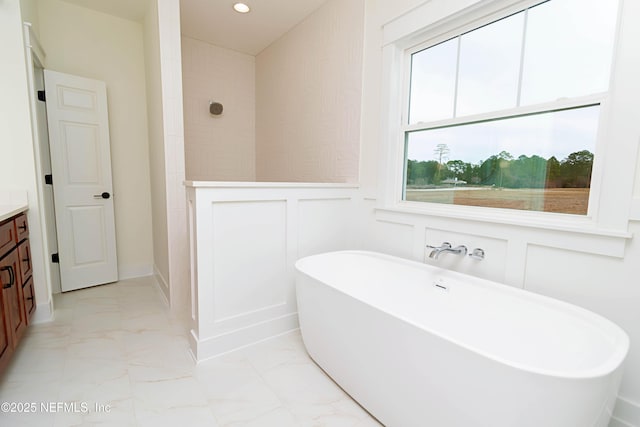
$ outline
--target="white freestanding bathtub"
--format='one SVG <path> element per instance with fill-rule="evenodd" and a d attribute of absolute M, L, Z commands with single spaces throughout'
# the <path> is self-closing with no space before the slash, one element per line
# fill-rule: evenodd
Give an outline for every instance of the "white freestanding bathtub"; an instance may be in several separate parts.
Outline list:
<path fill-rule="evenodd" d="M 309 354 L 341 387 L 382 423 L 389 427 L 606 427 L 614 406 L 621 375 L 621 366 L 630 346 L 628 336 L 615 324 L 587 310 L 540 295 L 492 282 L 418 263 L 371 252 L 347 251 L 310 256 L 296 262 L 296 288 L 302 337 Z"/>

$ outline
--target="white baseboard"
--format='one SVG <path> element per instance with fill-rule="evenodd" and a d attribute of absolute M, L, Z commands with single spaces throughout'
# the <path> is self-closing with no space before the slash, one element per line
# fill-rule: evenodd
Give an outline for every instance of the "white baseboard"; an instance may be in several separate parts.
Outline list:
<path fill-rule="evenodd" d="M 51 297 L 48 302 L 36 304 L 36 309 L 31 320 L 30 319 L 30 324 L 37 324 L 46 323 L 50 322 L 54 320 L 54 313 L 53 300 Z"/>
<path fill-rule="evenodd" d="M 154 263 L 153 268 L 153 275 L 156 279 L 156 283 L 166 305 L 170 306 L 169 286 L 167 282 L 160 272 L 156 265 Z"/>
<path fill-rule="evenodd" d="M 633 198 L 631 202 L 630 214 L 630 218 L 629 219 L 633 221 L 640 221 L 640 198 Z"/>
<path fill-rule="evenodd" d="M 152 265 L 148 265 L 130 265 L 118 266 L 118 274 L 119 280 L 123 280 L 147 276 L 154 274 L 154 269 Z"/>
<path fill-rule="evenodd" d="M 257 343 L 276 336 L 295 330 L 299 328 L 298 313 L 292 313 L 286 315 L 215 336 L 206 338 L 200 337 L 192 330 L 189 336 L 192 357 L 198 362 L 213 358 Z"/>
<path fill-rule="evenodd" d="M 617 400 L 612 419 L 608 427 L 640 427 L 640 404 L 619 396 Z"/>

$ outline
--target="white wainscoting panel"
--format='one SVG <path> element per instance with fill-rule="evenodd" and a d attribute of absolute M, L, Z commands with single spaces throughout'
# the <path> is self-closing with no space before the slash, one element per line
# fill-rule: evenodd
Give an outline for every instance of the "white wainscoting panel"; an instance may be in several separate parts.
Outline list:
<path fill-rule="evenodd" d="M 231 183 L 187 182 L 191 267 L 192 307 L 191 349 L 195 359 L 201 361 L 298 328 L 295 294 L 295 262 L 302 257 L 323 252 L 356 248 L 355 199 L 357 186 L 338 184 Z"/>
<path fill-rule="evenodd" d="M 415 228 L 413 225 L 390 221 L 376 221 L 375 227 L 371 232 L 369 249 L 374 251 L 405 258 L 412 258 L 414 242 L 414 232 Z"/>
<path fill-rule="evenodd" d="M 354 212 L 352 199 L 348 198 L 340 199 L 302 200 L 298 202 L 298 258 L 315 254 L 343 249 L 351 246 L 355 236 L 352 217 Z"/>
<path fill-rule="evenodd" d="M 214 321 L 219 322 L 273 307 L 286 304 L 285 295 L 287 250 L 286 245 L 287 229 L 286 200 L 267 201 L 213 202 L 213 260 L 214 269 L 213 282 L 219 284 L 213 294 Z M 258 260 L 247 266 L 247 260 Z"/>
<path fill-rule="evenodd" d="M 360 236 L 360 249 L 373 251 L 409 259 L 414 259 L 413 254 L 414 250 L 415 230 L 414 224 L 407 223 L 402 221 L 386 220 L 378 220 L 375 213 L 376 200 L 372 199 L 365 199 L 360 201 L 360 210 L 357 223 Z"/>
<path fill-rule="evenodd" d="M 508 252 L 508 244 L 506 240 L 432 228 L 427 227 L 425 231 L 425 250 L 424 259 L 425 263 L 498 282 L 505 283 L 505 264 Z M 440 246 L 445 241 L 450 243 L 454 246 L 463 245 L 467 247 L 469 255 L 476 247 L 484 250 L 486 257 L 482 260 L 473 259 L 467 255 L 463 256 L 444 253 L 436 259 L 429 258 L 430 249 L 426 249 L 426 245 Z"/>

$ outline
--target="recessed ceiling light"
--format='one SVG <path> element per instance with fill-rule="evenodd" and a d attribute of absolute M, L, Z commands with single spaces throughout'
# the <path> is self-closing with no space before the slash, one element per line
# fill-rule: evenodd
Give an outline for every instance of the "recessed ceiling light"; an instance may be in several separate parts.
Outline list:
<path fill-rule="evenodd" d="M 233 7 L 236 12 L 243 13 L 247 13 L 251 10 L 249 6 L 244 3 L 235 3 Z"/>

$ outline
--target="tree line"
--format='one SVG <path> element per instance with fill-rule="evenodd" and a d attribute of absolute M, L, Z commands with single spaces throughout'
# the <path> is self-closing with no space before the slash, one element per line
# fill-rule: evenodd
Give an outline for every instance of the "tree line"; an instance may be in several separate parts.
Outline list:
<path fill-rule="evenodd" d="M 549 160 L 537 155 L 530 156 L 522 155 L 516 158 L 506 151 L 502 152 L 476 164 L 471 163 L 460 160 L 445 160 L 449 149 L 442 143 L 434 152 L 436 160 L 425 161 L 407 160 L 407 186 L 428 188 L 434 186 L 452 184 L 456 181 L 465 181 L 467 185 L 478 186 L 492 186 L 506 188 L 590 188 L 591 176 L 594 155 L 589 150 L 582 150 L 569 154 L 564 160 L 558 160 L 554 155 Z"/>

